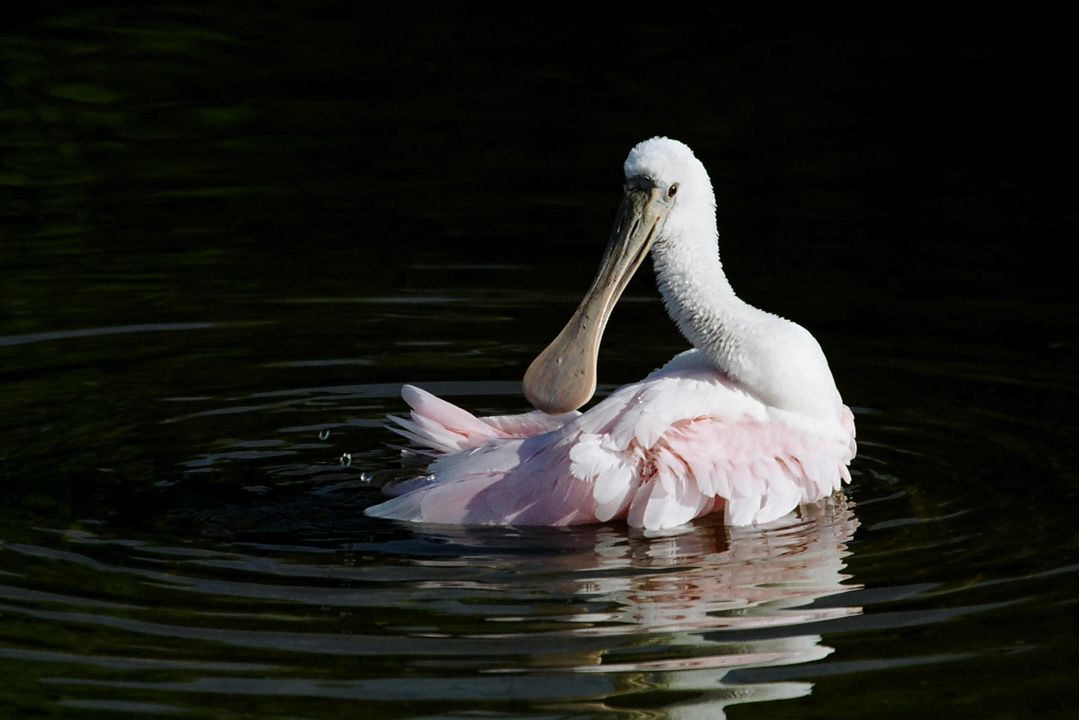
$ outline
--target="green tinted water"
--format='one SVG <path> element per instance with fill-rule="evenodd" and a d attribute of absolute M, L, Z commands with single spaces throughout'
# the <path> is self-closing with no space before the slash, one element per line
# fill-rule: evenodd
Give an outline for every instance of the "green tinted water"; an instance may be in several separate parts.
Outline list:
<path fill-rule="evenodd" d="M 1055 248 L 1074 239 L 1077 223 L 1066 172 L 1076 158 L 1050 77 L 1018 70 L 1060 58 L 1031 21 L 853 17 L 757 17 L 714 11 L 662 16 L 501 17 L 321 6 L 306 9 L 194 7 L 68 9 L 42 5 L 14 12 L 0 38 L 0 626 L 0 713 L 15 717 L 720 717 L 954 716 L 1067 717 L 1072 712 L 1078 540 L 1072 521 L 1077 495 L 1075 309 Z M 520 412 L 519 377 L 587 288 L 620 196 L 620 163 L 632 143 L 659 131 L 687 140 L 710 167 L 720 198 L 721 245 L 734 286 L 749 300 L 806 324 L 820 340 L 859 423 L 860 452 L 844 499 L 772 527 L 729 531 L 710 519 L 663 538 L 614 525 L 568 530 L 412 529 L 362 518 L 382 482 L 406 474 L 382 416 L 402 411 L 399 384 L 415 382 L 480 413 Z M 612 318 L 601 362 L 602 392 L 640 377 L 684 347 L 643 271 Z"/>

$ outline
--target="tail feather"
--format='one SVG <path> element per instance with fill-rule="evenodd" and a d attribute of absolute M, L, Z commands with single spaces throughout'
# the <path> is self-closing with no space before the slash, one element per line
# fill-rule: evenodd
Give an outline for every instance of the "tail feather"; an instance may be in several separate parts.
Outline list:
<path fill-rule="evenodd" d="M 505 433 L 482 421 L 466 411 L 415 386 L 405 385 L 402 389 L 402 397 L 412 409 L 409 419 L 393 416 L 387 417 L 399 427 L 390 427 L 394 432 L 438 452 L 451 453 L 476 447 L 492 439 L 508 437 Z"/>
<path fill-rule="evenodd" d="M 438 453 L 453 453 L 478 447 L 491 440 L 530 437 L 560 428 L 580 415 L 577 411 L 558 415 L 550 415 L 537 411 L 522 414 L 479 418 L 466 411 L 415 386 L 403 385 L 402 397 L 411 408 L 410 418 L 391 415 L 386 417 L 397 426 L 388 426 L 390 430 L 418 444 Z"/>
<path fill-rule="evenodd" d="M 385 427 L 392 432 L 413 442 L 419 445 L 430 447 L 431 441 L 416 424 L 409 420 L 396 415 L 387 415 L 386 418 L 398 426 L 388 425 Z"/>

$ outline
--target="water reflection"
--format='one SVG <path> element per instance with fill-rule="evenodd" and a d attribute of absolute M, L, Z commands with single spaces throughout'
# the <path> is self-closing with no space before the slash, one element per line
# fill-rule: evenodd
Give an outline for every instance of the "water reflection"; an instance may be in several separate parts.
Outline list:
<path fill-rule="evenodd" d="M 859 524 L 852 511 L 840 503 L 764 528 L 731 531 L 712 520 L 658 538 L 617 526 L 551 530 L 437 528 L 412 534 L 383 526 L 334 547 L 274 546 L 256 541 L 257 528 L 242 542 L 208 548 L 166 546 L 81 532 L 48 533 L 43 542 L 5 543 L 1 611 L 29 633 L 0 641 L 0 656 L 33 665 L 38 683 L 61 688 L 68 707 L 93 707 L 105 701 L 116 713 L 145 702 L 190 711 L 212 706 L 217 697 L 275 697 L 289 711 L 300 711 L 305 698 L 379 702 L 390 717 L 404 712 L 398 702 L 431 703 L 429 717 L 498 706 L 508 701 L 538 710 L 602 711 L 633 717 L 720 717 L 728 704 L 797 697 L 812 690 L 807 682 L 735 683 L 727 675 L 737 669 L 811 662 L 830 654 L 813 624 L 859 614 L 860 608 L 813 604 L 816 599 L 855 589 L 843 571 L 847 545 Z M 94 638 L 85 655 L 39 639 L 52 636 Z"/>
<path fill-rule="evenodd" d="M 590 603 L 603 603 L 602 608 L 542 618 L 577 627 L 539 633 L 532 627 L 498 636 L 542 643 L 542 635 L 607 638 L 602 647 L 573 656 L 535 657 L 531 668 L 499 666 L 489 672 L 550 672 L 552 662 L 564 672 L 611 674 L 617 678 L 614 691 L 603 703 L 605 709 L 623 711 L 634 704 L 634 695 L 693 692 L 694 701 L 669 703 L 660 716 L 674 718 L 724 717 L 723 708 L 732 704 L 792 698 L 809 694 L 813 685 L 805 682 L 729 683 L 724 679 L 734 669 L 806 663 L 824 658 L 832 652 L 818 635 L 798 626 L 860 614 L 862 608 L 841 606 L 815 607 L 814 600 L 859 588 L 843 572 L 848 543 L 859 524 L 852 510 L 839 498 L 832 505 L 803 509 L 803 518 L 790 517 L 765 528 L 727 529 L 713 520 L 665 537 L 653 537 L 604 526 L 585 530 L 595 535 L 589 552 L 566 552 L 543 561 L 557 591 Z M 492 617 L 499 622 L 535 624 L 539 616 Z M 446 534 L 456 543 L 467 542 L 466 530 Z M 754 631 L 768 628 L 788 628 L 761 634 Z"/>

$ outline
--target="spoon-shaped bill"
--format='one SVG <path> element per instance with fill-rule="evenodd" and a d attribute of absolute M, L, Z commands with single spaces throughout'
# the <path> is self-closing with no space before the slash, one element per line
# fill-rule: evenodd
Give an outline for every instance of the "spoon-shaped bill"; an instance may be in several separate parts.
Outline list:
<path fill-rule="evenodd" d="M 529 402 L 542 411 L 553 414 L 563 413 L 579 408 L 591 399 L 596 387 L 598 351 L 604 329 L 610 314 L 626 286 L 650 249 L 660 225 L 670 208 L 666 194 L 649 182 L 639 180 L 629 184 L 598 272 L 588 292 L 562 331 L 531 364 L 524 377 L 523 391 Z"/>

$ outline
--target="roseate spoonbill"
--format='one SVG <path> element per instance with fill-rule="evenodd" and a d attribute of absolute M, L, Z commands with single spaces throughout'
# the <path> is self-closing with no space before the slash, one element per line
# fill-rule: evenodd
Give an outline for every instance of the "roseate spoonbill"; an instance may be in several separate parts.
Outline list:
<path fill-rule="evenodd" d="M 847 468 L 856 451 L 853 415 L 842 401 L 821 347 L 809 332 L 797 324 L 751 306 L 736 296 L 720 263 L 713 188 L 705 168 L 685 144 L 659 136 L 634 146 L 624 163 L 625 195 L 596 279 L 565 328 L 529 367 L 523 382 L 524 394 L 538 410 L 524 414 L 479 418 L 420 389 L 406 385 L 401 394 L 412 409 L 410 419 L 396 418 L 396 431 L 438 454 L 422 476 L 387 489 L 393 498 L 365 510 L 368 516 L 441 524 L 570 525 L 624 519 L 633 526 L 656 530 L 675 526 L 722 508 L 728 525 L 769 522 L 834 493 L 851 477 Z M 597 348 L 610 313 L 635 270 L 650 251 L 667 311 L 692 346 L 641 381 L 620 388 L 583 414 L 577 411 L 595 393 Z"/>

